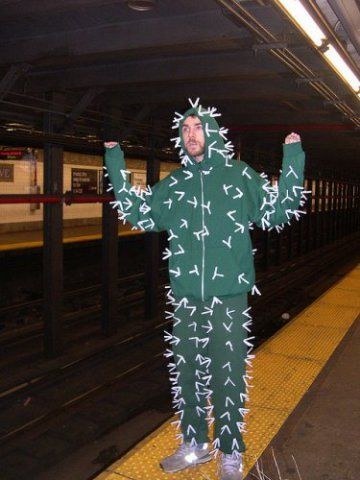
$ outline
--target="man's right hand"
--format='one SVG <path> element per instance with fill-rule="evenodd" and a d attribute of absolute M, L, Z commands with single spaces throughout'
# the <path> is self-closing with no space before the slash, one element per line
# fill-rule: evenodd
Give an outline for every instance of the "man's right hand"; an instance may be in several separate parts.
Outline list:
<path fill-rule="evenodd" d="M 111 142 L 104 142 L 105 149 L 106 148 L 113 148 L 118 145 L 118 142 L 114 142 L 115 141 Z"/>

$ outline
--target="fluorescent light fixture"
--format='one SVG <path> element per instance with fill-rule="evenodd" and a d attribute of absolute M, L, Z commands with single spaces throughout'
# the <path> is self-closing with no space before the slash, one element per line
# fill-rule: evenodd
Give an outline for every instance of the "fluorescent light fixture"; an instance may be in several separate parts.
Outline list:
<path fill-rule="evenodd" d="M 360 90 L 360 80 L 354 73 L 346 63 L 341 56 L 333 46 L 330 43 L 327 50 L 323 54 L 328 61 L 337 72 L 350 86 L 356 93 Z"/>
<path fill-rule="evenodd" d="M 299 0 L 277 0 L 278 2 L 283 8 L 292 18 L 293 20 L 300 28 L 310 39 L 316 46 L 320 47 L 326 39 L 326 35 L 325 34 Z"/>
<path fill-rule="evenodd" d="M 328 62 L 338 74 L 350 87 L 357 95 L 360 100 L 360 80 L 347 64 L 345 61 L 332 44 L 327 44 L 327 39 L 325 34 L 317 24 L 310 14 L 303 5 L 300 0 L 275 0 L 276 3 L 281 6 L 284 11 L 290 16 L 292 20 L 309 38 L 317 47 L 324 47 L 319 49 L 320 53 L 325 57 Z"/>

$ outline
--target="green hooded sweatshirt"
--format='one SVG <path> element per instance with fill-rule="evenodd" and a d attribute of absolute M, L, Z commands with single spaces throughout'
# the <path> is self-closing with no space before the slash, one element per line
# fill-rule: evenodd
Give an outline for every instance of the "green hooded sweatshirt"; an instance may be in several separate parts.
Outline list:
<path fill-rule="evenodd" d="M 173 128 L 179 128 L 179 136 L 172 139 L 179 148 L 183 167 L 176 170 L 153 187 L 142 192 L 128 184 L 123 153 L 119 146 L 106 150 L 105 162 L 116 199 L 115 205 L 119 211 L 119 219 L 130 222 L 134 227 L 147 231 L 159 231 L 164 230 L 168 231 L 169 248 L 165 249 L 163 258 L 169 260 L 169 272 L 171 285 L 174 296 L 200 299 L 204 301 L 212 297 L 235 295 L 250 291 L 256 291 L 254 265 L 249 229 L 253 223 L 264 229 L 270 229 L 274 227 L 278 230 L 293 217 L 298 219 L 303 212 L 297 208 L 305 202 L 303 187 L 304 154 L 300 142 L 283 145 L 283 161 L 282 170 L 277 187 L 272 187 L 265 174 L 260 175 L 244 162 L 232 160 L 232 144 L 226 140 L 227 130 L 219 127 L 215 117 L 219 116 L 215 108 L 204 109 L 196 103 L 183 115 L 176 114 Z M 190 115 L 195 115 L 201 120 L 205 136 L 205 152 L 203 161 L 198 163 L 185 152 L 181 134 L 182 123 Z"/>

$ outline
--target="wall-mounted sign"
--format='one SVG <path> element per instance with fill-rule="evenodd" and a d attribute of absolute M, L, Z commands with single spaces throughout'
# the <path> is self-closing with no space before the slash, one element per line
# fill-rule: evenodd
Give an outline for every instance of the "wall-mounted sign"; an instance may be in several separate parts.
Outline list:
<path fill-rule="evenodd" d="M 146 189 L 146 173 L 140 172 L 134 172 L 132 175 L 132 185 L 136 187 L 140 187 L 140 189 Z"/>
<path fill-rule="evenodd" d="M 87 169 L 71 168 L 71 189 L 73 193 L 78 194 L 98 194 L 98 169 Z"/>
<path fill-rule="evenodd" d="M 14 166 L 15 165 L 11 164 L 0 163 L 0 182 L 14 182 Z"/>
<path fill-rule="evenodd" d="M 0 159 L 3 160 L 11 160 L 32 159 L 34 156 L 34 152 L 32 148 L 14 147 L 8 147 L 0 146 Z"/>

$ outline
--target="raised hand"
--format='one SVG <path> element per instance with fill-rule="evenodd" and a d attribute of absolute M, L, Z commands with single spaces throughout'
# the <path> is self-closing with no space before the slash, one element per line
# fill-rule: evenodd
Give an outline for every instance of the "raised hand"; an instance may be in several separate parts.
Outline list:
<path fill-rule="evenodd" d="M 118 142 L 112 141 L 110 142 L 104 142 L 105 149 L 106 148 L 114 148 L 117 144 L 118 146 Z"/>
<path fill-rule="evenodd" d="M 300 135 L 299 135 L 296 133 L 293 132 L 286 136 L 285 141 L 284 143 L 287 144 L 299 142 L 301 141 Z"/>

